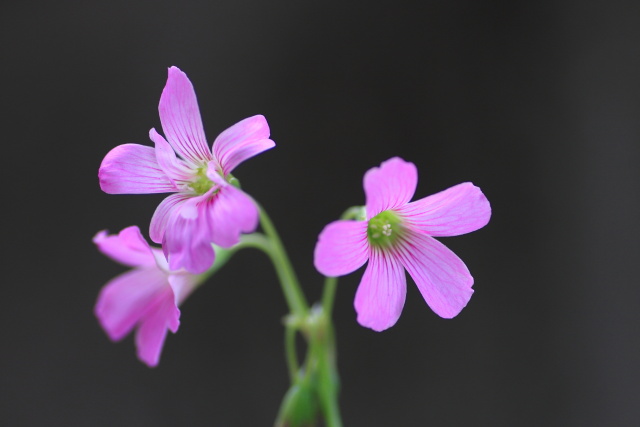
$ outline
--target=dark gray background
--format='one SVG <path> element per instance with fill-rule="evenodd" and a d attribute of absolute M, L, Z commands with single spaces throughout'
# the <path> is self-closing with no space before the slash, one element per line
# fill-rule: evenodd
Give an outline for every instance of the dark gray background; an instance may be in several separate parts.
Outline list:
<path fill-rule="evenodd" d="M 320 295 L 321 277 L 312 266 L 312 251 L 319 231 L 347 207 L 364 201 L 361 182 L 364 171 L 397 154 L 419 167 L 418 198 L 467 180 L 481 187 L 494 207 L 491 224 L 474 234 L 442 240 L 466 262 L 475 278 L 475 293 L 468 307 L 453 321 L 432 314 L 410 281 L 406 307 L 396 327 L 378 334 L 356 324 L 352 301 L 362 271 L 340 280 L 336 314 L 345 426 L 635 426 L 640 415 L 638 258 L 640 254 L 640 2 L 589 1 L 527 2 L 467 0 L 398 2 L 212 1 L 64 1 L 4 2 L 0 5 L 2 160 L 2 272 L 0 422 L 8 426 L 270 426 L 287 385 L 280 319 L 287 312 L 272 269 L 262 253 L 244 251 L 183 305 L 181 330 L 168 338 L 159 368 L 150 370 L 136 359 L 132 339 L 112 345 L 91 313 L 99 288 L 124 269 L 100 255 L 90 241 L 95 232 L 138 224 L 146 232 L 151 215 L 163 196 L 111 196 L 101 193 L 96 176 L 101 159 L 115 145 L 130 142 L 149 144 L 148 129 L 160 126 L 156 107 L 171 64 L 184 69 L 195 85 L 208 139 L 240 119 L 259 113 L 267 116 L 277 148 L 238 167 L 243 188 L 264 204 L 280 230 L 310 299 Z"/>

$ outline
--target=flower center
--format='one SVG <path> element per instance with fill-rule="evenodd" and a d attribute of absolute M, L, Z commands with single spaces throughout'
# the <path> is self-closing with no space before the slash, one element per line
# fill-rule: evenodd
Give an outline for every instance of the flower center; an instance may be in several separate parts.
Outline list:
<path fill-rule="evenodd" d="M 388 210 L 380 213 L 369 220 L 367 230 L 367 236 L 371 245 L 378 246 L 390 246 L 401 236 L 403 229 L 401 218 L 393 211 Z"/>
<path fill-rule="evenodd" d="M 199 195 L 205 194 L 209 190 L 216 184 L 207 177 L 206 172 L 206 167 L 201 167 L 196 170 L 195 178 L 189 185 L 192 190 Z"/>

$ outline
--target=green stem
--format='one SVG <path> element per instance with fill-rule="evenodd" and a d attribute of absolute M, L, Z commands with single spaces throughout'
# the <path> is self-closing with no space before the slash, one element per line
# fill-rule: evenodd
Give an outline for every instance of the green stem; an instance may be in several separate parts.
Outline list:
<path fill-rule="evenodd" d="M 319 387 L 318 385 L 321 406 L 327 427 L 342 427 L 342 422 L 340 416 L 338 401 L 338 395 L 339 381 L 335 365 L 335 353 L 333 343 L 333 334 L 328 326 L 327 334 L 332 336 L 328 340 L 332 342 L 326 344 L 322 352 L 319 356 Z"/>
<path fill-rule="evenodd" d="M 297 331 L 295 326 L 287 323 L 285 325 L 285 351 L 290 380 L 292 384 L 296 381 L 299 369 L 299 365 L 295 343 L 295 340 Z"/>
<path fill-rule="evenodd" d="M 265 234 L 269 238 L 270 248 L 272 250 L 265 251 L 271 258 L 279 278 L 284 295 L 291 312 L 300 318 L 304 318 L 309 313 L 309 306 L 301 290 L 298 280 L 279 236 L 272 222 L 262 207 L 258 205 L 260 213 L 260 222 Z"/>
<path fill-rule="evenodd" d="M 329 322 L 331 322 L 333 305 L 337 286 L 337 277 L 326 277 L 325 280 L 322 297 L 322 304 L 323 310 Z"/>
<path fill-rule="evenodd" d="M 251 247 L 259 249 L 266 253 L 271 260 L 278 276 L 290 313 L 285 320 L 285 353 L 291 386 L 285 397 L 275 424 L 279 426 L 310 422 L 317 417 L 316 410 L 320 411 L 327 427 L 342 427 L 338 403 L 339 379 L 336 366 L 336 356 L 335 337 L 331 317 L 337 286 L 337 277 L 326 277 L 322 297 L 322 305 L 310 309 L 280 238 L 272 222 L 262 207 L 260 207 L 260 221 L 264 234 L 256 233 L 242 236 L 240 243 L 233 248 L 234 251 L 244 247 Z M 307 342 L 307 351 L 303 367 L 300 367 L 296 348 L 296 334 L 302 332 Z M 352 215 L 358 213 L 353 210 Z"/>
<path fill-rule="evenodd" d="M 319 355 L 319 390 L 321 405 L 326 422 L 328 427 L 341 427 L 342 423 L 338 406 L 339 376 L 337 370 L 335 336 L 332 319 L 332 312 L 337 285 L 337 277 L 326 277 L 322 296 L 323 334 L 324 332 L 322 351 Z"/>
<path fill-rule="evenodd" d="M 287 260 L 286 253 L 276 254 L 272 236 L 268 238 L 264 235 L 258 232 L 250 234 L 242 235 L 239 243 L 232 248 L 234 252 L 242 248 L 254 248 L 262 251 L 270 257 L 279 278 L 280 283 L 291 312 L 295 312 L 296 304 L 300 304 L 300 301 L 296 302 L 295 293 L 291 288 L 292 283 L 295 289 L 300 289 L 296 281 L 284 283 L 291 278 L 295 278 L 293 271 L 287 272 Z M 285 321 L 285 353 L 290 380 L 292 383 L 296 380 L 297 374 L 300 369 L 295 346 L 295 338 L 300 322 L 296 315 L 294 318 L 288 317 Z M 271 232 L 276 233 L 272 225 Z M 303 319 L 304 315 L 297 314 Z M 302 303 L 307 304 L 303 299 Z"/>

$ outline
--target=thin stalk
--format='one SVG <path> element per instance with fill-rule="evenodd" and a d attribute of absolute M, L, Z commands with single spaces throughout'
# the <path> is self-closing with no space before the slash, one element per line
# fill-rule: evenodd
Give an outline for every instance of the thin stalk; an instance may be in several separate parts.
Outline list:
<path fill-rule="evenodd" d="M 313 358 L 317 366 L 318 387 L 317 389 L 321 410 L 327 427 L 342 427 L 342 423 L 340 415 L 338 402 L 339 380 L 336 367 L 335 339 L 331 319 L 327 317 L 324 311 L 321 314 L 319 328 L 314 335 L 310 350 L 313 354 Z"/>
<path fill-rule="evenodd" d="M 333 305 L 337 286 L 337 277 L 326 277 L 325 280 L 322 297 L 322 304 L 323 310 L 329 322 L 331 322 Z"/>
<path fill-rule="evenodd" d="M 279 278 L 284 295 L 291 312 L 300 318 L 304 318 L 309 312 L 309 307 L 305 297 L 301 290 L 298 280 L 279 236 L 272 222 L 262 207 L 258 205 L 260 213 L 260 222 L 264 232 L 270 242 L 271 251 L 265 251 L 271 258 Z"/>
<path fill-rule="evenodd" d="M 342 427 L 342 423 L 339 409 L 337 388 L 338 390 L 337 377 L 331 355 L 325 350 L 321 356 L 319 369 L 320 375 L 319 385 L 320 399 L 325 421 L 328 427 Z"/>
<path fill-rule="evenodd" d="M 260 233 L 251 233 L 253 234 L 242 235 L 238 244 L 233 247 L 234 251 L 243 248 L 254 248 L 262 251 L 269 256 L 274 266 L 291 312 L 294 312 L 294 306 L 292 302 L 292 298 L 288 297 L 287 290 L 290 288 L 284 285 L 284 277 L 290 277 L 283 271 L 287 268 L 282 266 L 282 259 L 286 260 L 286 253 L 284 257 L 274 254 L 274 250 L 273 238 L 269 238 Z M 295 347 L 295 338 L 298 328 L 295 319 L 293 325 L 290 318 L 285 321 L 285 353 L 286 361 L 291 383 L 295 382 L 297 374 L 300 368 Z"/>
<path fill-rule="evenodd" d="M 285 397 L 276 425 L 284 425 L 292 414 L 300 415 L 299 410 L 304 411 L 304 406 L 296 409 L 298 395 L 310 386 L 314 388 L 314 394 L 327 427 L 342 427 L 338 403 L 339 378 L 337 373 L 335 339 L 331 317 L 337 285 L 337 278 L 326 277 L 322 297 L 322 305 L 316 309 L 310 309 L 280 238 L 272 222 L 264 210 L 259 206 L 261 224 L 264 234 L 256 233 L 242 236 L 240 243 L 233 248 L 252 247 L 262 250 L 270 257 L 281 285 L 282 290 L 290 312 L 285 321 L 285 354 L 292 387 Z M 304 367 L 300 367 L 295 344 L 297 332 L 302 332 L 307 341 L 307 352 L 304 363 Z M 313 416 L 313 413 L 302 413 L 302 417 Z M 304 399 L 300 404 L 305 406 Z"/>
<path fill-rule="evenodd" d="M 295 326 L 287 323 L 285 326 L 285 352 L 289 374 L 291 384 L 295 382 L 300 368 L 295 344 L 295 339 L 297 331 Z"/>

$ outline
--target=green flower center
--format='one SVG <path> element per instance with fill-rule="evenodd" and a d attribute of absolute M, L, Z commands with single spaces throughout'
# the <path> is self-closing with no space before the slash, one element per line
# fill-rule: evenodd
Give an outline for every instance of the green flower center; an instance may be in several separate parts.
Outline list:
<path fill-rule="evenodd" d="M 197 169 L 197 170 L 195 179 L 189 184 L 191 188 L 196 194 L 201 195 L 205 193 L 211 189 L 215 184 L 207 177 L 206 172 L 207 167 L 201 167 Z"/>
<path fill-rule="evenodd" d="M 369 220 L 367 230 L 368 239 L 371 245 L 376 246 L 383 246 L 385 247 L 393 245 L 396 240 L 402 235 L 403 229 L 401 218 L 393 211 L 388 210 L 380 213 Z"/>

